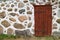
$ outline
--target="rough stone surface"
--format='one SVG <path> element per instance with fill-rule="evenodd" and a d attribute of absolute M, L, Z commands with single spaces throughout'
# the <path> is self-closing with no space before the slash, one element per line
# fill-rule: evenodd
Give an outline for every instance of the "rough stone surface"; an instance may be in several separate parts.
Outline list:
<path fill-rule="evenodd" d="M 57 27 L 53 27 L 53 29 L 57 29 Z"/>
<path fill-rule="evenodd" d="M 28 11 L 27 14 L 32 14 L 32 12 L 30 11 Z"/>
<path fill-rule="evenodd" d="M 18 29 L 24 29 L 25 28 L 22 24 L 16 23 L 15 22 L 13 26 Z"/>
<path fill-rule="evenodd" d="M 9 8 L 8 11 L 12 11 L 12 8 Z"/>
<path fill-rule="evenodd" d="M 16 13 L 17 9 L 17 8 L 15 8 L 14 10 Z"/>
<path fill-rule="evenodd" d="M 24 10 L 26 9 L 23 9 L 19 10 L 19 12 L 20 14 L 26 11 Z"/>
<path fill-rule="evenodd" d="M 7 31 L 7 33 L 8 35 L 12 35 L 13 33 L 13 29 L 9 28 Z"/>
<path fill-rule="evenodd" d="M 32 25 L 32 22 L 28 23 L 28 27 L 29 29 Z"/>
<path fill-rule="evenodd" d="M 14 7 L 13 3 L 12 5 L 11 3 L 11 7 Z"/>
<path fill-rule="evenodd" d="M 27 3 L 28 1 L 29 0 L 24 0 L 24 3 Z"/>
<path fill-rule="evenodd" d="M 5 18 L 6 15 L 5 12 L 0 12 L 0 18 Z"/>
<path fill-rule="evenodd" d="M 31 17 L 29 15 L 29 20 L 31 20 Z"/>
<path fill-rule="evenodd" d="M 9 20 L 14 22 L 17 21 L 13 18 L 9 18 Z"/>
<path fill-rule="evenodd" d="M 54 22 L 53 27 L 57 26 L 56 22 L 55 24 Z"/>
<path fill-rule="evenodd" d="M 60 24 L 60 19 L 57 19 L 56 22 Z"/>
<path fill-rule="evenodd" d="M 19 18 L 19 21 L 23 22 L 23 21 L 27 20 L 27 17 L 25 16 L 19 16 L 18 20 Z"/>
<path fill-rule="evenodd" d="M 60 36 L 60 32 L 54 31 L 53 34 L 55 36 Z"/>
<path fill-rule="evenodd" d="M 51 5 L 51 2 L 48 2 L 44 5 Z"/>
<path fill-rule="evenodd" d="M 27 10 L 31 10 L 30 9 L 27 5 Z"/>
<path fill-rule="evenodd" d="M 24 5 L 21 1 L 18 5 L 19 9 L 20 8 L 24 7 Z"/>
<path fill-rule="evenodd" d="M 17 14 L 15 13 L 10 13 L 10 15 L 15 16 Z"/>
<path fill-rule="evenodd" d="M 6 7 L 10 7 L 9 3 L 8 5 L 7 3 Z"/>
<path fill-rule="evenodd" d="M 32 36 L 32 35 L 29 29 L 21 31 L 18 30 L 15 30 L 15 34 L 18 36 L 22 36 L 21 35 L 25 37 L 28 36 Z"/>
<path fill-rule="evenodd" d="M 3 9 L 6 10 L 5 6 Z"/>
<path fill-rule="evenodd" d="M 1 25 L 0 28 L 0 34 L 3 34 L 3 29 Z"/>
<path fill-rule="evenodd" d="M 5 27 L 9 27 L 10 25 L 10 23 L 6 20 L 4 20 L 0 23 Z"/>
<path fill-rule="evenodd" d="M 56 13 L 52 14 L 55 15 L 56 15 Z"/>
<path fill-rule="evenodd" d="M 19 2 L 19 0 L 15 0 L 18 2 Z"/>
<path fill-rule="evenodd" d="M 6 5 L 2 3 L 1 6 L 1 7 Z"/>

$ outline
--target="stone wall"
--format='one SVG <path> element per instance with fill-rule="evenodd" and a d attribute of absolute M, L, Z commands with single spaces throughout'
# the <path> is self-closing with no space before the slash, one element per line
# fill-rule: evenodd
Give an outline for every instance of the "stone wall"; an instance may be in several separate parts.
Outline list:
<path fill-rule="evenodd" d="M 33 29 L 34 31 L 34 9 L 32 5 L 26 0 L 26 1 L 15 0 L 13 1 L 4 1 L 6 2 L 1 1 L 0 4 L 0 34 L 4 33 L 5 34 L 10 34 L 8 35 L 12 34 L 16 34 L 15 33 L 16 30 L 21 31 L 28 29 L 29 29 L 32 34 L 34 34 Z"/>
<path fill-rule="evenodd" d="M 5 34 L 15 34 L 16 29 L 17 30 L 21 31 L 29 29 L 32 34 L 34 34 L 34 9 L 33 5 L 52 5 L 52 33 L 50 34 L 59 34 L 60 32 L 60 1 L 58 0 L 32 0 L 34 1 L 28 0 L 16 0 L 12 1 L 8 1 L 2 2 L 4 1 L 0 2 L 0 34 L 4 33 Z"/>

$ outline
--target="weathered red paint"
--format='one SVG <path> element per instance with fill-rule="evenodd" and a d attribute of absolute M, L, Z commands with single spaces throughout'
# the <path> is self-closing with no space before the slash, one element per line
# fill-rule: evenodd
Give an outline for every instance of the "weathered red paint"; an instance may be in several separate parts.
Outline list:
<path fill-rule="evenodd" d="M 34 10 L 35 22 L 35 36 L 47 36 L 51 35 L 52 29 L 52 6 L 50 5 L 34 5 Z"/>

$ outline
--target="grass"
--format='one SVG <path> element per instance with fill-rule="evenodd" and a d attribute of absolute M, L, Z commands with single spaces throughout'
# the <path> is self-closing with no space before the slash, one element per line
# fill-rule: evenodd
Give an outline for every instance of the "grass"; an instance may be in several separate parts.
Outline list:
<path fill-rule="evenodd" d="M 12 35 L 1 34 L 0 36 L 0 40 L 60 40 L 60 36 L 59 38 L 51 36 L 39 37 L 34 37 L 36 36 L 30 37 L 25 37 L 27 38 L 21 37 L 19 37 Z"/>

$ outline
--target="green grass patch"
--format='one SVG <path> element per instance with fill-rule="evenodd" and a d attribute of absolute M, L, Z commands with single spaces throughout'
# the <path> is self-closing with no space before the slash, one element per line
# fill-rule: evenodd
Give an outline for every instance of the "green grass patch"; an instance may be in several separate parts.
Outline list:
<path fill-rule="evenodd" d="M 6 39 L 15 38 L 17 37 L 13 35 L 1 34 L 0 36 L 0 40 Z"/>

